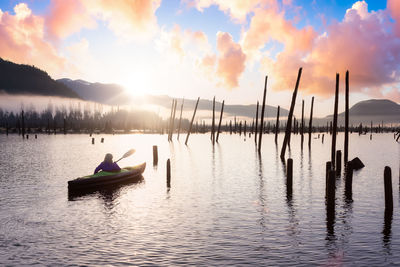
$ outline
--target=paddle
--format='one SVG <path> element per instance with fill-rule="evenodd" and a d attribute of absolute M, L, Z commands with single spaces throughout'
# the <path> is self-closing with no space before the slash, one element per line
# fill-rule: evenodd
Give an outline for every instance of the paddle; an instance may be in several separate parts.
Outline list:
<path fill-rule="evenodd" d="M 134 152 L 135 154 L 135 149 L 131 149 L 125 153 L 121 158 L 114 162 L 115 163 L 116 163 L 121 160 L 132 155 Z"/>

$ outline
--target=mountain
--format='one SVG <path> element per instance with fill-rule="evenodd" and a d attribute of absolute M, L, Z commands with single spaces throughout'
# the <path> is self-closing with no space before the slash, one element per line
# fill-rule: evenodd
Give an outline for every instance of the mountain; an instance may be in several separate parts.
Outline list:
<path fill-rule="evenodd" d="M 149 95 L 141 97 L 136 96 L 134 97 L 124 92 L 123 87 L 115 84 L 92 83 L 81 80 L 59 79 L 58 81 L 64 84 L 77 93 L 81 97 L 86 100 L 112 105 L 131 105 L 150 104 L 160 106 L 170 110 L 173 98 L 166 95 L 153 96 Z M 224 113 L 232 116 L 255 117 L 256 105 L 224 105 Z M 200 99 L 198 107 L 198 111 L 212 111 L 212 100 Z M 265 114 L 266 117 L 275 117 L 277 112 L 277 108 L 272 106 L 266 105 Z M 193 110 L 193 109 L 197 100 L 185 99 L 184 111 L 188 111 Z M 289 111 L 283 108 L 279 111 L 281 116 L 287 116 Z M 216 111 L 219 113 L 223 102 L 216 102 Z M 260 107 L 260 113 L 261 111 L 261 105 Z"/>
<path fill-rule="evenodd" d="M 382 122 L 387 123 L 400 123 L 400 105 L 390 100 L 384 99 L 371 99 L 369 100 L 361 101 L 352 106 L 349 110 L 349 117 L 350 123 L 368 123 L 372 122 L 377 124 Z M 343 126 L 345 117 L 345 112 L 341 112 L 343 113 L 338 114 L 338 124 Z M 330 115 L 325 118 L 325 121 L 329 121 L 333 119 L 333 115 Z"/>
<path fill-rule="evenodd" d="M 119 85 L 115 84 L 92 83 L 82 80 L 73 80 L 65 78 L 56 81 L 63 84 L 72 90 L 82 98 L 82 99 L 111 105 L 121 105 L 128 104 L 131 100 L 131 96 L 127 95 L 123 87 Z"/>
<path fill-rule="evenodd" d="M 79 98 L 78 94 L 63 84 L 59 83 L 51 78 L 46 72 L 32 66 L 21 64 L 16 64 L 12 62 L 4 60 L 0 57 L 0 91 L 10 94 L 30 94 L 48 96 L 59 96 L 73 98 Z"/>

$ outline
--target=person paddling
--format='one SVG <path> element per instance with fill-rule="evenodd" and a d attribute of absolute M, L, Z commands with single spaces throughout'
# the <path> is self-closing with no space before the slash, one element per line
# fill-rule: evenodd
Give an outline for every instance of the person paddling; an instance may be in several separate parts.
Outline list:
<path fill-rule="evenodd" d="M 109 172 L 120 171 L 121 169 L 116 162 L 113 162 L 113 155 L 109 153 L 108 152 L 105 156 L 104 161 L 95 169 L 94 174 L 95 174 L 100 171 L 100 170 Z"/>

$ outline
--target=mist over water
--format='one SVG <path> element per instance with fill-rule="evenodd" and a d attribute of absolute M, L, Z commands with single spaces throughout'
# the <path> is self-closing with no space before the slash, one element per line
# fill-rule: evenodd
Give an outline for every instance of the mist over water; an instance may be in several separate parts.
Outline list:
<path fill-rule="evenodd" d="M 346 201 L 343 191 L 344 186 L 343 173 L 337 182 L 334 220 L 327 220 L 325 201 L 325 162 L 330 160 L 331 137 L 325 133 L 324 145 L 314 133 L 310 151 L 305 140 L 304 149 L 300 150 L 300 135 L 293 135 L 287 156 L 293 157 L 293 191 L 291 199 L 286 196 L 285 168 L 279 157 L 281 142 L 276 147 L 273 135 L 264 135 L 261 155 L 257 153 L 253 138 L 236 135 L 221 134 L 219 143 L 212 147 L 209 135 L 195 134 L 190 136 L 188 146 L 183 145 L 186 135 L 180 135 L 180 141 L 167 142 L 167 135 L 102 135 L 94 135 L 96 142 L 93 146 L 88 135 L 38 135 L 38 139 L 23 139 L 17 135 L 0 135 L 0 162 L 2 169 L 0 176 L 0 263 L 12 265 L 32 264 L 63 265 L 73 264 L 80 265 L 159 265 L 168 266 L 180 264 L 207 265 L 304 265 L 395 265 L 400 263 L 399 185 L 400 145 L 395 142 L 392 134 L 374 134 L 371 141 L 367 135 L 350 134 L 349 158 L 360 157 L 366 167 L 353 173 L 353 202 Z M 91 173 L 109 151 L 118 158 L 131 148 L 137 149 L 134 155 L 120 162 L 120 167 L 148 162 L 141 182 L 68 199 L 67 181 Z M 385 220 L 384 203 L 383 172 L 385 166 L 392 167 L 393 198 L 394 208 L 391 220 Z M 166 188 L 165 164 L 167 157 L 171 159 L 171 189 Z M 158 145 L 159 166 L 152 166 L 152 145 Z M 337 137 L 337 149 L 343 149 L 343 133 Z M 104 143 L 98 142 L 102 136 L 106 139 Z"/>

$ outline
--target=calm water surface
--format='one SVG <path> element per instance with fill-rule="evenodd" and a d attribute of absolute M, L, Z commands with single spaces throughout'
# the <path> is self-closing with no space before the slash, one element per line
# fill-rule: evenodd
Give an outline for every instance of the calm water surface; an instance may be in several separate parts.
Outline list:
<path fill-rule="evenodd" d="M 184 145 L 184 136 L 178 141 L 168 144 L 166 135 L 96 135 L 96 144 L 92 145 L 88 135 L 39 135 L 37 139 L 24 140 L 16 135 L 0 135 L 0 262 L 5 265 L 166 265 L 191 264 L 199 266 L 236 265 L 400 265 L 399 180 L 399 146 L 393 139 L 393 134 L 374 135 L 371 141 L 368 136 L 350 135 L 350 159 L 358 155 L 367 167 L 353 173 L 353 202 L 346 201 L 343 192 L 344 183 L 343 176 L 337 179 L 335 220 L 327 222 L 325 202 L 325 163 L 330 157 L 330 136 L 325 135 L 324 145 L 314 134 L 312 148 L 308 149 L 307 142 L 300 150 L 300 136 L 293 136 L 289 153 L 294 162 L 293 198 L 287 198 L 286 192 L 284 167 L 279 158 L 280 146 L 275 147 L 273 135 L 264 135 L 261 156 L 256 151 L 253 138 L 244 140 L 243 136 L 224 134 L 220 135 L 220 143 L 212 147 L 209 135 L 191 135 L 188 146 Z M 122 167 L 147 162 L 142 182 L 68 199 L 67 181 L 91 173 L 103 159 L 105 153 L 112 152 L 117 159 L 131 147 L 138 151 L 132 156 L 119 162 Z M 394 205 L 393 218 L 385 221 L 384 206 L 383 169 L 387 165 L 392 168 Z M 165 171 L 167 158 L 171 158 L 171 190 L 166 189 Z M 159 166 L 152 167 L 152 145 L 159 146 Z M 343 134 L 338 134 L 338 150 L 343 148 Z M 98 142 L 101 137 L 105 137 L 105 143 Z"/>

